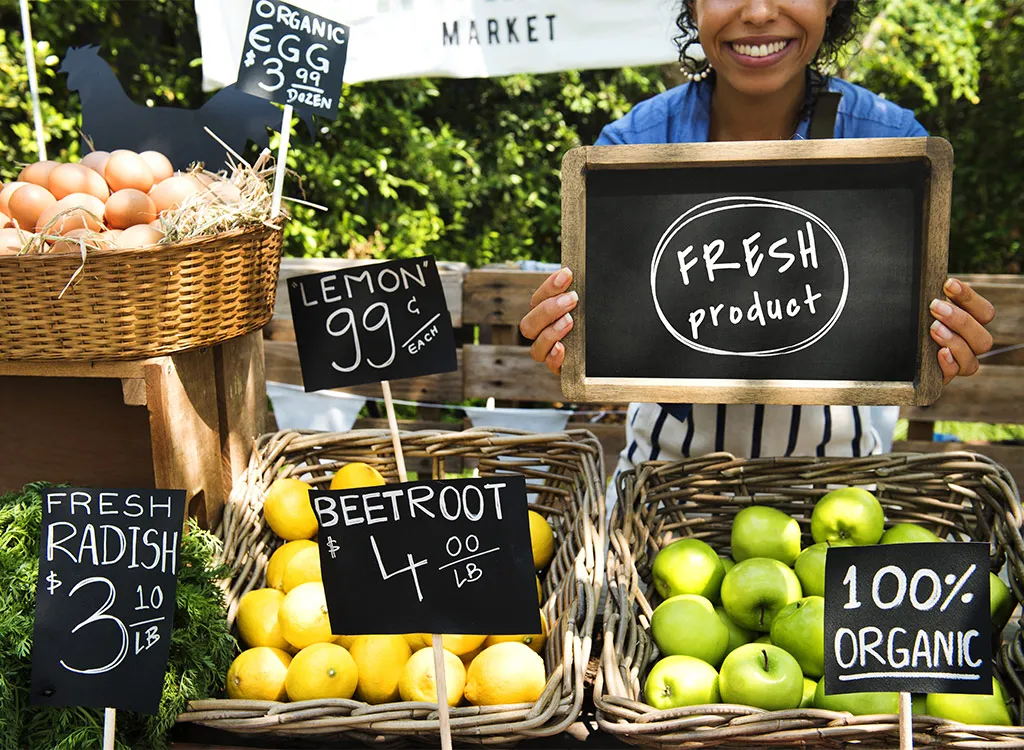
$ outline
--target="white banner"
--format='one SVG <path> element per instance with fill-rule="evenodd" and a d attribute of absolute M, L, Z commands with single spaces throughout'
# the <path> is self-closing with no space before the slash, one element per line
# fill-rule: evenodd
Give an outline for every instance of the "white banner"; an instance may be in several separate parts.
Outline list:
<path fill-rule="evenodd" d="M 425 76 L 465 78 L 502 76 L 517 73 L 541 73 L 575 69 L 594 69 L 667 63 L 677 59 L 674 22 L 680 0 L 301 0 L 292 4 L 352 27 L 345 78 L 346 83 Z M 195 0 L 203 59 L 204 90 L 216 89 L 236 81 L 252 0 Z M 268 12 L 277 0 L 259 0 Z"/>

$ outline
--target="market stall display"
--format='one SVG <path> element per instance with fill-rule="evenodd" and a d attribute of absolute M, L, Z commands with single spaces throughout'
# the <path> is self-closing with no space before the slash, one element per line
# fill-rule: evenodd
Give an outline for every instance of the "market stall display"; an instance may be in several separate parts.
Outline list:
<path fill-rule="evenodd" d="M 825 694 L 824 598 L 826 547 L 885 543 L 976 541 L 988 545 L 990 611 L 993 634 L 1000 634 L 1020 600 L 1024 566 L 1019 522 L 1020 498 L 1012 477 L 999 465 L 977 454 L 953 453 L 942 456 L 896 454 L 850 459 L 809 458 L 739 459 L 724 453 L 674 463 L 648 462 L 621 476 L 620 498 L 611 522 L 601 670 L 594 688 L 600 727 L 631 744 L 657 746 L 695 741 L 705 747 L 793 743 L 819 748 L 853 740 L 866 746 L 894 746 L 899 738 L 896 693 Z M 1020 629 L 1014 625 L 1005 630 L 1005 640 L 993 638 L 995 695 L 915 698 L 913 732 L 934 747 L 1024 747 L 1024 733 L 1013 721 L 1022 701 Z M 678 623 L 703 617 L 706 624 L 699 639 Z M 937 663 L 945 643 L 927 643 L 930 663 Z M 1009 588 L 995 575 L 1006 566 Z M 733 555 L 726 563 L 717 555 Z"/>
<path fill-rule="evenodd" d="M 446 458 L 476 461 L 481 477 L 524 474 L 531 497 L 531 533 L 547 633 L 487 638 L 486 634 L 443 637 L 453 736 L 457 742 L 515 742 L 526 737 L 558 734 L 575 721 L 583 704 L 584 682 L 603 571 L 598 564 L 604 533 L 602 463 L 598 442 L 584 430 L 546 435 L 484 429 L 461 432 L 401 433 L 402 450 L 407 459 L 432 458 L 434 477 L 444 477 Z M 247 471 L 233 490 L 219 533 L 225 541 L 225 561 L 235 573 L 228 583 L 229 619 L 242 633 L 260 631 L 252 642 L 308 647 L 336 640 L 327 621 L 322 583 L 316 581 L 315 549 L 302 539 L 316 524 L 290 532 L 279 522 L 281 482 L 301 479 L 318 488 L 376 479 L 370 468 L 390 483 L 398 479 L 390 432 L 368 430 L 337 434 L 285 432 L 261 437 Z M 370 742 L 378 738 L 438 738 L 437 698 L 426 698 L 433 671 L 428 667 L 429 634 L 399 636 L 346 636 L 338 642 L 356 663 L 357 685 L 351 698 L 318 703 L 267 701 L 197 701 L 178 719 L 237 732 L 285 736 L 346 736 Z M 249 625 L 253 592 L 277 607 L 281 641 L 271 628 Z M 280 648 L 277 699 L 287 695 L 288 654 Z M 323 618 L 295 618 L 285 612 L 289 597 L 308 601 L 295 608 L 320 613 Z M 292 586 L 283 599 L 265 590 Z M 284 544 L 275 528 L 297 538 Z M 294 629 L 292 620 L 301 619 L 311 627 Z M 365 673 L 374 677 L 363 685 L 358 676 Z M 496 674 L 511 678 L 504 687 Z M 334 479 L 352 471 L 358 477 Z M 466 704 L 458 697 L 460 683 Z"/>

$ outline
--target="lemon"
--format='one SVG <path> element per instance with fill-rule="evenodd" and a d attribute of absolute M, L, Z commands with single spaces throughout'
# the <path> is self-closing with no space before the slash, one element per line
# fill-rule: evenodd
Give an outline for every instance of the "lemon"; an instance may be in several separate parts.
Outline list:
<path fill-rule="evenodd" d="M 264 516 L 271 529 L 281 538 L 289 541 L 303 539 L 310 539 L 318 532 L 318 522 L 310 504 L 308 493 L 312 488 L 309 484 L 296 479 L 281 478 L 274 481 L 269 490 L 264 503 Z"/>
<path fill-rule="evenodd" d="M 484 644 L 481 644 L 478 648 L 465 654 L 461 654 L 459 658 L 467 668 L 472 662 L 485 648 Z"/>
<path fill-rule="evenodd" d="M 548 632 L 547 623 L 543 613 L 540 613 L 541 625 L 541 633 L 537 634 L 515 635 L 492 635 L 487 638 L 484 645 L 485 649 L 498 643 L 509 642 L 517 642 L 522 643 L 530 647 L 535 652 L 540 653 L 546 643 Z"/>
<path fill-rule="evenodd" d="M 282 579 L 283 590 L 286 594 L 299 585 L 311 582 L 322 582 L 319 550 L 316 544 L 311 547 L 306 547 L 297 551 L 286 565 Z"/>
<path fill-rule="evenodd" d="M 477 706 L 525 703 L 532 703 L 538 700 L 544 689 L 546 681 L 543 659 L 527 646 L 516 642 L 505 642 L 488 647 L 474 659 L 467 671 L 465 696 L 470 703 Z"/>
<path fill-rule="evenodd" d="M 555 550 L 555 540 L 553 532 L 545 518 L 538 513 L 532 510 L 528 512 L 533 559 L 536 570 L 540 570 L 547 566 L 553 558 Z"/>
<path fill-rule="evenodd" d="M 424 641 L 423 634 L 413 633 L 403 635 L 413 652 L 431 646 L 432 642 L 429 636 L 428 636 L 426 641 Z"/>
<path fill-rule="evenodd" d="M 356 693 L 357 698 L 371 704 L 379 704 L 397 701 L 400 697 L 399 684 L 403 669 L 412 654 L 409 644 L 402 635 L 363 635 L 358 637 L 351 647 L 351 654 L 356 663 L 360 678 Z"/>
<path fill-rule="evenodd" d="M 358 680 L 358 673 L 355 661 L 346 649 L 333 643 L 316 643 L 301 650 L 292 660 L 284 681 L 289 700 L 298 701 L 331 698 L 349 699 L 354 694 Z"/>
<path fill-rule="evenodd" d="M 285 678 L 292 659 L 288 653 L 280 649 L 268 647 L 256 647 L 244 651 L 235 658 L 228 671 L 227 678 L 227 697 L 233 699 L 242 699 L 283 701 L 287 699 L 285 687 Z"/>
<path fill-rule="evenodd" d="M 358 636 L 352 635 L 340 635 L 335 638 L 334 642 L 348 650 L 350 650 L 352 645 Z"/>
<path fill-rule="evenodd" d="M 401 700 L 434 703 L 438 702 L 436 675 L 433 649 L 421 649 L 413 654 L 405 664 L 399 682 Z M 448 650 L 443 650 L 443 659 L 446 683 L 447 701 L 450 706 L 456 706 L 462 699 L 466 678 L 466 670 L 460 658 Z"/>
<path fill-rule="evenodd" d="M 456 655 L 461 656 L 477 649 L 482 646 L 487 637 L 486 635 L 476 635 L 446 634 L 442 636 L 442 647 Z M 433 642 L 432 638 L 432 634 L 424 634 L 418 634 L 425 647 L 432 647 Z"/>
<path fill-rule="evenodd" d="M 352 462 L 340 468 L 331 480 L 330 490 L 342 490 L 383 485 L 386 483 L 382 475 L 373 467 L 361 462 Z"/>
<path fill-rule="evenodd" d="M 266 572 L 266 586 L 284 592 L 283 580 L 284 572 L 289 562 L 299 551 L 309 548 L 316 548 L 316 543 L 310 540 L 299 540 L 285 543 L 274 552 L 270 558 Z"/>
<path fill-rule="evenodd" d="M 265 588 L 247 592 L 240 600 L 235 622 L 241 637 L 246 646 L 251 647 L 265 646 L 292 652 L 293 648 L 283 637 L 278 621 L 279 608 L 284 599 L 284 594 L 276 589 Z"/>
<path fill-rule="evenodd" d="M 300 650 L 315 643 L 333 641 L 336 637 L 331 631 L 323 584 L 319 582 L 310 582 L 298 586 L 288 593 L 280 605 L 278 616 L 281 632 L 285 639 Z"/>

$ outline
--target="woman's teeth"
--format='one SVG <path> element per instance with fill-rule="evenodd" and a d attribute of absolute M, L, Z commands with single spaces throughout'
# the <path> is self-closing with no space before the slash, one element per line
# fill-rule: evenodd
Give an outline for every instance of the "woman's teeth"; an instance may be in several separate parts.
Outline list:
<path fill-rule="evenodd" d="M 739 54 L 756 58 L 765 57 L 782 51 L 787 45 L 788 41 L 783 40 L 767 44 L 756 45 L 738 44 L 734 43 L 730 46 Z"/>

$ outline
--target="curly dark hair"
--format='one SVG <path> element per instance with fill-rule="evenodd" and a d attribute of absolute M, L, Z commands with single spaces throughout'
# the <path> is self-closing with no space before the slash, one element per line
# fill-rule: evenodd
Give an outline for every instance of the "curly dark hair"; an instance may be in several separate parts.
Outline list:
<path fill-rule="evenodd" d="M 826 88 L 830 74 L 838 67 L 838 55 L 855 37 L 864 13 L 864 2 L 860 0 L 838 0 L 827 22 L 822 43 L 808 67 L 808 87 L 805 109 L 812 107 L 818 93 Z M 703 60 L 691 54 L 691 48 L 699 45 L 698 31 L 693 13 L 693 0 L 683 0 L 676 24 L 681 33 L 675 39 L 679 52 L 679 60 L 683 69 L 696 71 Z M 713 81 L 714 71 L 707 79 Z"/>

